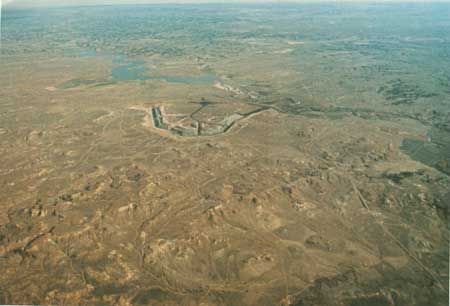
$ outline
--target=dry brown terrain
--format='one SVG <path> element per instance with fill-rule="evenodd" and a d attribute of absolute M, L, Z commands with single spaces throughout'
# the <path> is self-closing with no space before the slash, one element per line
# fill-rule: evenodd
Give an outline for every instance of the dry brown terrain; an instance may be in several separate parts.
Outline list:
<path fill-rule="evenodd" d="M 159 82 L 149 84 L 154 98 L 145 100 L 145 93 L 131 83 L 103 87 L 60 90 L 47 90 L 54 72 L 33 71 L 39 80 L 27 81 L 29 72 L 9 66 L 22 86 L 3 87 L 3 118 L 1 156 L 2 211 L 1 283 L 3 303 L 72 304 L 93 304 L 97 303 L 171 305 L 272 305 L 276 304 L 331 305 L 336 300 L 354 305 L 393 305 L 394 300 L 406 300 L 414 293 L 426 301 L 428 295 L 446 296 L 448 230 L 443 212 L 436 209 L 448 190 L 447 179 L 436 170 L 412 160 L 399 150 L 402 139 L 424 133 L 415 121 L 404 119 L 393 122 L 378 120 L 368 121 L 346 113 L 340 120 L 290 114 L 271 109 L 238 122 L 225 134 L 207 137 L 180 137 L 154 129 L 147 110 L 153 105 L 162 105 L 173 114 L 186 114 L 196 109 L 203 96 L 214 97 L 216 104 L 207 105 L 198 116 L 206 118 L 255 108 L 215 87 L 199 86 L 195 91 L 190 87 Z"/>
<path fill-rule="evenodd" d="M 200 7 L 186 11 L 182 8 L 123 10 L 121 14 L 141 17 L 125 31 L 119 24 L 136 20 L 119 17 L 105 8 L 51 11 L 47 31 L 34 30 L 46 21 L 39 14 L 36 20 L 13 12 L 6 15 L 0 75 L 0 304 L 83 305 L 243 305 L 448 306 L 450 167 L 450 102 L 445 66 L 439 63 L 446 51 L 439 40 L 427 41 L 420 31 L 386 34 L 397 30 L 389 16 L 380 14 L 372 32 L 359 25 L 359 10 L 323 14 L 312 6 L 312 16 L 288 7 L 282 12 L 246 8 L 217 11 Z M 170 128 L 156 128 L 151 107 L 160 107 Z M 174 128 L 196 128 L 196 135 L 178 135 Z M 372 40 L 359 38 L 359 28 L 365 29 Z M 21 22 L 29 21 L 28 30 L 21 32 Z M 206 134 L 222 124 L 225 130 Z M 423 58 L 429 58 L 431 63 L 421 66 Z M 445 40 L 444 30 L 435 31 Z M 436 43 L 431 55 L 428 44 Z M 91 31 L 73 30 L 77 26 Z"/>

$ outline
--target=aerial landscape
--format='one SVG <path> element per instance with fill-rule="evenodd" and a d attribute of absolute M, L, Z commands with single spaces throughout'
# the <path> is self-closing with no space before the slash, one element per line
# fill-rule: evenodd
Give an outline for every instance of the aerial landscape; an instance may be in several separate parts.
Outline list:
<path fill-rule="evenodd" d="M 143 4 L 18 7 L 12 2 L 1 9 L 0 95 L 0 304 L 69 305 L 242 305 L 448 306 L 449 302 L 450 132 L 450 3 L 299 3 Z"/>

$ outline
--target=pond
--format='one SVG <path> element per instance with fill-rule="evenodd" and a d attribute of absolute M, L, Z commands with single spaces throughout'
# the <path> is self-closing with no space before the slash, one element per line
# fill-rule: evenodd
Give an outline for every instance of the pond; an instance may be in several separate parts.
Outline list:
<path fill-rule="evenodd" d="M 139 60 L 132 60 L 125 56 L 116 56 L 113 61 L 114 66 L 111 73 L 111 79 L 114 81 L 135 81 L 152 80 L 165 81 L 171 83 L 180 83 L 192 85 L 204 85 L 213 84 L 216 79 L 215 75 L 211 73 L 206 73 L 198 75 L 178 76 L 151 76 L 149 69 L 145 65 L 145 61 Z"/>
<path fill-rule="evenodd" d="M 111 74 L 104 79 L 95 80 L 73 79 L 67 81 L 57 86 L 60 89 L 69 89 L 84 86 L 96 87 L 114 84 L 117 82 L 126 81 L 144 81 L 149 80 L 164 81 L 170 83 L 174 83 L 194 85 L 212 85 L 218 78 L 212 73 L 207 73 L 192 75 L 177 76 L 172 75 L 152 76 L 151 72 L 147 66 L 145 61 L 131 59 L 124 55 L 114 55 L 112 58 L 112 65 Z M 78 57 L 83 58 L 102 57 L 107 58 L 112 56 L 108 55 L 100 55 L 94 50 L 84 50 L 77 53 Z"/>

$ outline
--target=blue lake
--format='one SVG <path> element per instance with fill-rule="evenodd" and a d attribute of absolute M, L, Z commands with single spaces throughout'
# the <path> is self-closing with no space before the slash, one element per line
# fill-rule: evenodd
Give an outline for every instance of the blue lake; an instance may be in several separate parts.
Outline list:
<path fill-rule="evenodd" d="M 151 73 L 145 65 L 145 61 L 139 60 L 132 60 L 124 56 L 116 56 L 113 61 L 114 66 L 111 72 L 111 79 L 114 81 L 133 81 L 154 80 L 165 81 L 171 83 L 179 83 L 197 85 L 204 85 L 212 84 L 217 79 L 215 75 L 211 73 L 206 73 L 198 75 L 184 76 L 151 76 Z"/>
<path fill-rule="evenodd" d="M 163 81 L 171 83 L 187 84 L 192 85 L 212 85 L 217 78 L 214 73 L 206 73 L 193 75 L 177 76 L 164 75 L 162 76 L 152 76 L 150 70 L 146 65 L 145 61 L 141 60 L 133 60 L 124 55 L 116 55 L 112 57 L 112 62 L 113 66 L 111 70 L 111 74 L 102 80 L 95 80 L 73 79 L 65 82 L 59 85 L 58 88 L 65 89 L 75 88 L 81 86 L 97 86 L 108 85 L 122 81 L 141 81 L 152 80 Z M 89 58 L 102 56 L 107 58 L 111 56 L 100 55 L 94 50 L 84 50 L 77 53 L 67 53 L 68 56 L 76 56 L 82 58 Z"/>

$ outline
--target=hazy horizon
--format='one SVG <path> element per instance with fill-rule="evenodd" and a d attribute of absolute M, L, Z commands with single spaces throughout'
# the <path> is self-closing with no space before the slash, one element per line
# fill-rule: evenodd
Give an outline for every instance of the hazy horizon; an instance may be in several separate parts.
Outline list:
<path fill-rule="evenodd" d="M 135 4 L 208 4 L 206 3 L 217 4 L 244 3 L 325 3 L 384 3 L 437 3 L 435 2 L 444 3 L 449 1 L 443 0 L 341 0 L 337 1 L 323 0 L 230 0 L 226 1 L 222 0 L 172 0 L 168 1 L 154 0 L 78 0 L 74 1 L 70 0 L 45 0 L 37 2 L 32 0 L 2 0 L 0 3 L 1 6 L 16 7 L 20 7 L 51 6 L 62 6 L 85 5 L 112 5 Z"/>

